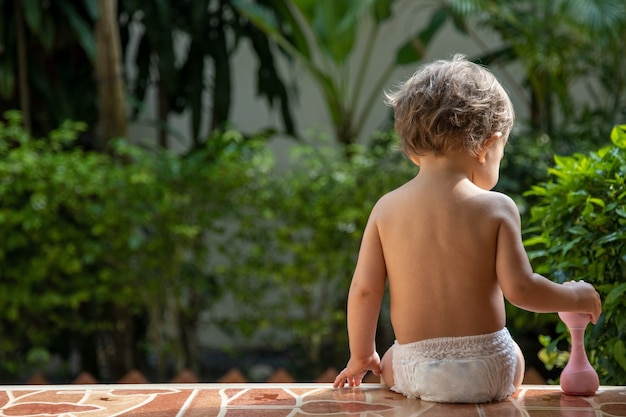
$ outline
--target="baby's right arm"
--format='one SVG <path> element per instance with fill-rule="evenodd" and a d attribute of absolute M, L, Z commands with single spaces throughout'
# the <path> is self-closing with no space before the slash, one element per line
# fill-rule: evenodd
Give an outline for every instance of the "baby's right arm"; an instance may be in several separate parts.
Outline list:
<path fill-rule="evenodd" d="M 599 294 L 592 285 L 581 280 L 579 281 L 573 281 L 565 282 L 562 286 L 570 287 L 581 298 L 581 303 L 588 302 L 589 304 L 588 308 L 582 307 L 575 312 L 583 312 L 591 315 L 591 320 L 593 324 L 596 324 L 601 312 L 601 300 Z"/>
<path fill-rule="evenodd" d="M 581 281 L 562 284 L 557 284 L 538 274 L 534 273 L 530 281 L 530 285 L 525 283 L 514 288 L 512 291 L 504 292 L 505 296 L 510 302 L 518 307 L 531 311 L 542 313 L 559 312 L 577 312 L 589 314 L 591 317 L 591 322 L 595 324 L 598 320 L 601 313 L 601 303 L 600 296 L 591 284 Z"/>
<path fill-rule="evenodd" d="M 499 283 L 504 295 L 512 304 L 527 310 L 537 312 L 578 312 L 590 314 L 592 318 L 592 323 L 596 323 L 601 313 L 601 303 L 599 295 L 592 285 L 581 281 L 562 284 L 555 283 L 540 275 L 533 272 L 522 242 L 521 233 L 521 225 L 519 213 L 513 201 L 503 195 L 502 202 L 499 206 L 501 223 L 499 228 L 497 240 L 496 271 Z"/>

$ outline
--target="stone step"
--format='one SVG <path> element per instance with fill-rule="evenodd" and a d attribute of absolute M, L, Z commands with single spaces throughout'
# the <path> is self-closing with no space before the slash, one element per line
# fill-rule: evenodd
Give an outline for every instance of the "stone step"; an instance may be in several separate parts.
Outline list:
<path fill-rule="evenodd" d="M 215 381 L 201 381 L 191 370 L 183 370 L 168 382 L 172 383 L 196 383 L 207 382 L 230 383 L 245 383 L 250 382 L 238 368 L 233 368 Z M 282 383 L 311 382 L 309 381 L 297 381 L 288 371 L 283 368 L 278 368 L 263 382 L 270 383 Z M 117 382 L 127 384 L 142 384 L 151 383 L 151 381 L 139 371 L 132 369 Z M 526 371 L 523 384 L 544 385 L 547 383 L 537 370 L 531 368 Z M 329 368 L 312 381 L 318 383 L 332 383 L 337 375 L 337 370 L 333 368 Z M 89 373 L 83 370 L 72 382 L 72 384 L 95 384 L 100 383 Z M 29 385 L 50 385 L 49 381 L 40 373 L 34 373 L 25 383 Z M 379 377 L 369 372 L 364 379 L 363 383 L 379 383 Z"/>

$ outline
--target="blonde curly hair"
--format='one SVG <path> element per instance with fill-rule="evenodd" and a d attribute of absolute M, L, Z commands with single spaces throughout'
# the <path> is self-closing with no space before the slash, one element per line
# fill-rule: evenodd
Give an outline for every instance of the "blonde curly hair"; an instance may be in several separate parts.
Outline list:
<path fill-rule="evenodd" d="M 400 84 L 396 92 L 386 92 L 386 103 L 393 108 L 395 120 L 394 127 L 401 140 L 402 150 L 407 157 L 424 155 L 431 152 L 441 157 L 451 150 L 464 150 L 475 157 L 483 148 L 485 141 L 497 132 L 501 132 L 503 139 L 507 139 L 514 122 L 514 111 L 511 101 L 504 89 L 492 73 L 483 66 L 467 61 L 463 55 L 457 54 L 450 60 L 439 60 L 422 66 L 406 81 Z"/>

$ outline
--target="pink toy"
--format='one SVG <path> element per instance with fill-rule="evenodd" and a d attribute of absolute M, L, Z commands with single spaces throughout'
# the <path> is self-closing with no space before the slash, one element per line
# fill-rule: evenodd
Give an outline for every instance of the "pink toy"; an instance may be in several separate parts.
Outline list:
<path fill-rule="evenodd" d="M 584 338 L 585 328 L 592 318 L 588 314 L 568 312 L 560 312 L 558 314 L 561 320 L 565 323 L 569 330 L 571 335 L 571 349 L 569 361 L 561 374 L 560 381 L 560 386 L 564 393 L 571 395 L 594 395 L 599 387 L 599 379 L 597 373 L 590 364 L 585 351 L 584 344 Z"/>

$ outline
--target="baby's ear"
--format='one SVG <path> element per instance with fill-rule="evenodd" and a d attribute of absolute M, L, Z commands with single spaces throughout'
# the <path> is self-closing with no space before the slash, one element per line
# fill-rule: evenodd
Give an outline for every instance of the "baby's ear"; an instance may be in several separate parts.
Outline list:
<path fill-rule="evenodd" d="M 482 149 L 478 154 L 477 157 L 480 164 L 484 163 L 486 155 L 491 147 L 497 143 L 502 137 L 502 132 L 495 132 L 495 133 L 485 140 Z"/>
<path fill-rule="evenodd" d="M 503 135 L 502 132 L 498 132 L 500 131 L 496 132 L 487 139 L 486 143 L 486 147 L 491 147 L 501 139 Z"/>

